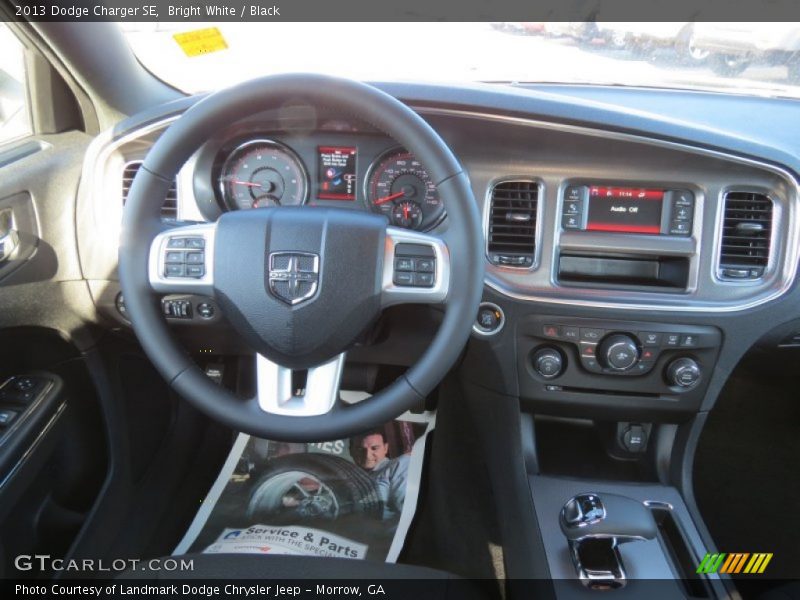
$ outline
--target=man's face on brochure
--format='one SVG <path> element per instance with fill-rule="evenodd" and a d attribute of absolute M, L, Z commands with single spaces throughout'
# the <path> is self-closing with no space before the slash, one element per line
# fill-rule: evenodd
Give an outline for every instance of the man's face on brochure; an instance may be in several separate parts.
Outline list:
<path fill-rule="evenodd" d="M 363 462 L 361 466 L 366 469 L 371 470 L 387 456 L 388 448 L 388 444 L 384 442 L 383 437 L 379 434 L 373 434 L 366 437 L 362 440 L 361 447 L 363 451 Z"/>

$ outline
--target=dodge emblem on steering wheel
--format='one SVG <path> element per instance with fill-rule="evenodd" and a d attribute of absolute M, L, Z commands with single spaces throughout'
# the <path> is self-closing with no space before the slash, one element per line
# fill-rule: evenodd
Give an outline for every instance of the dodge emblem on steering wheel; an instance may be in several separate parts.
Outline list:
<path fill-rule="evenodd" d="M 269 255 L 269 289 L 275 297 L 291 305 L 296 305 L 314 296 L 318 288 L 319 274 L 319 256 L 313 253 L 295 252 L 276 252 Z"/>

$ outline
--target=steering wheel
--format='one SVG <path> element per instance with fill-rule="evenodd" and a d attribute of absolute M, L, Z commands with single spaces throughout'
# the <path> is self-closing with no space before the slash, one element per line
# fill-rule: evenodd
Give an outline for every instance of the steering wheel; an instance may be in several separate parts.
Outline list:
<path fill-rule="evenodd" d="M 369 85 L 320 75 L 277 75 L 254 80 L 211 94 L 191 107 L 160 136 L 148 154 L 133 183 L 124 211 L 119 260 L 119 276 L 131 324 L 147 355 L 175 391 L 211 417 L 239 431 L 278 441 L 320 441 L 345 437 L 390 420 L 422 401 L 454 364 L 468 338 L 479 305 L 483 282 L 482 233 L 478 211 L 466 174 L 446 144 L 422 118 L 395 98 Z M 217 222 L 164 228 L 158 211 L 180 167 L 211 135 L 234 121 L 298 98 L 356 116 L 388 134 L 425 164 L 448 210 L 447 230 L 438 236 L 389 227 L 384 217 L 355 210 L 299 207 L 268 208 L 224 213 Z M 403 303 L 442 304 L 446 312 L 434 339 L 420 359 L 401 377 L 367 400 L 348 406 L 339 399 L 339 387 L 346 351 L 387 306 Z M 227 320 L 257 354 L 257 395 L 243 399 L 213 383 L 174 340 L 161 313 L 158 295 L 188 293 L 214 296 Z M 408 266 L 408 258 L 422 259 L 432 275 L 419 278 L 395 270 L 398 260 Z M 294 396 L 293 371 L 308 370 L 304 396 Z"/>

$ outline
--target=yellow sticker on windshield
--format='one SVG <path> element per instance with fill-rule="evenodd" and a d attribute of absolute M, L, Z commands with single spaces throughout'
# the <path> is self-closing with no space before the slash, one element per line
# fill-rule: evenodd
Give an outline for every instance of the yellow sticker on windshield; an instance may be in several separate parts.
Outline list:
<path fill-rule="evenodd" d="M 187 56 L 192 57 L 227 49 L 228 46 L 218 27 L 213 27 L 182 33 L 174 34 L 174 38 Z"/>

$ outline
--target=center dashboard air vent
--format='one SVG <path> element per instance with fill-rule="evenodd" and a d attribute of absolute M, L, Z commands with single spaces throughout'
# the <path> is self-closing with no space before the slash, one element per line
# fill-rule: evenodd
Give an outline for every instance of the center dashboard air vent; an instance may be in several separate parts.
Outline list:
<path fill-rule="evenodd" d="M 166 197 L 161 209 L 161 216 L 162 220 L 177 220 L 177 186 L 174 181 L 169 189 Z M 122 197 L 123 207 L 127 200 L 128 194 L 134 178 L 142 164 L 142 161 L 131 161 L 125 165 L 122 178 Z"/>
<path fill-rule="evenodd" d="M 769 261 L 773 224 L 773 201 L 767 196 L 758 192 L 727 192 L 724 199 L 723 228 L 719 252 L 719 277 L 728 280 L 748 280 L 762 278 Z"/>
<path fill-rule="evenodd" d="M 533 181 L 511 180 L 497 183 L 492 189 L 490 197 L 490 208 L 488 224 L 488 254 L 491 262 L 499 265 L 529 267 L 533 265 L 536 246 L 537 213 L 539 190 L 539 184 Z"/>

